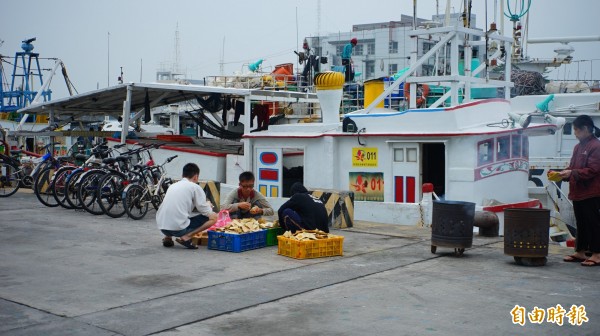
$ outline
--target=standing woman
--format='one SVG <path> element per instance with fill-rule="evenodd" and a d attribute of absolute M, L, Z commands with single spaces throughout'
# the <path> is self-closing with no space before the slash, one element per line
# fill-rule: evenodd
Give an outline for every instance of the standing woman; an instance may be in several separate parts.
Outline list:
<path fill-rule="evenodd" d="M 581 266 L 600 266 L 600 142 L 595 135 L 597 129 L 588 115 L 580 115 L 573 122 L 574 133 L 579 142 L 575 147 L 568 168 L 560 172 L 560 176 L 569 183 L 569 197 L 572 201 L 577 225 L 576 244 L 575 253 L 562 259 L 566 262 L 581 262 Z M 589 251 L 593 254 L 587 259 L 585 252 Z"/>

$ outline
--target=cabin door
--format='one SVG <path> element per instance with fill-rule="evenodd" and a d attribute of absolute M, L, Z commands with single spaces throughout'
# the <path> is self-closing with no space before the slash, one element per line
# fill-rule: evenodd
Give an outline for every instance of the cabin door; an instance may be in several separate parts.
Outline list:
<path fill-rule="evenodd" d="M 255 147 L 255 188 L 266 197 L 281 197 L 283 176 L 283 157 L 281 148 Z"/>
<path fill-rule="evenodd" d="M 393 161 L 392 165 L 393 185 L 393 201 L 400 203 L 413 203 L 418 202 L 419 197 L 420 175 L 420 167 L 419 163 L 420 153 L 419 144 L 415 143 L 394 143 L 392 146 L 392 157 Z"/>

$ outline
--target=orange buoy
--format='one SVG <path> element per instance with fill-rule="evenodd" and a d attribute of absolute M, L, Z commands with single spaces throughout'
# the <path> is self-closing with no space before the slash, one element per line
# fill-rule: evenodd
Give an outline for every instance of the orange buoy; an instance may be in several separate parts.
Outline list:
<path fill-rule="evenodd" d="M 426 84 L 418 84 L 417 87 L 417 98 L 416 102 L 417 107 L 425 107 L 427 97 L 428 97 L 430 91 L 430 87 Z M 409 101 L 410 97 L 410 86 L 412 86 L 408 83 L 405 83 L 404 88 L 404 95 L 406 100 Z"/>

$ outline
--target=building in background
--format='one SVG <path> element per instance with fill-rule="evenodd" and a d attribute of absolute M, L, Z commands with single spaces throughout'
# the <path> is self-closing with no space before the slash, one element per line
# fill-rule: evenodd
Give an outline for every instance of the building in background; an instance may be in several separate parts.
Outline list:
<path fill-rule="evenodd" d="M 358 39 L 358 43 L 354 48 L 353 57 L 354 69 L 357 74 L 356 81 L 361 81 L 393 75 L 410 64 L 411 39 L 409 34 L 413 27 L 413 16 L 401 15 L 400 21 L 394 21 L 353 25 L 351 32 L 340 32 L 321 36 L 307 37 L 308 42 L 316 55 L 327 56 L 329 67 L 341 66 L 341 56 L 344 46 L 354 37 Z M 443 52 L 438 57 L 437 66 L 434 58 L 422 66 L 421 75 L 431 75 L 434 71 L 443 72 L 446 62 Z M 437 27 L 445 25 L 445 15 L 434 15 L 431 20 L 416 18 L 416 27 Z M 419 39 L 418 46 L 418 58 L 426 53 L 437 42 Z M 450 17 L 450 24 L 463 25 L 463 18 L 461 13 L 452 13 Z M 475 15 L 471 14 L 471 28 L 477 29 Z M 446 57 L 449 57 L 450 51 L 446 50 Z M 331 70 L 322 68 L 321 70 Z"/>

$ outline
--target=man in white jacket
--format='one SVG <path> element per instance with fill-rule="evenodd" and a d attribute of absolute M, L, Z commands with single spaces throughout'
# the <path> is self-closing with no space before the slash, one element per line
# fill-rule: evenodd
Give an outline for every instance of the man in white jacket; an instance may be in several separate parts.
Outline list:
<path fill-rule="evenodd" d="M 187 248 L 192 249 L 197 249 L 198 247 L 192 243 L 192 236 L 207 229 L 215 223 L 217 219 L 217 214 L 213 212 L 210 204 L 207 200 L 203 189 L 197 184 L 200 171 L 199 167 L 193 163 L 188 163 L 183 168 L 182 179 L 169 187 L 162 203 L 156 214 L 156 219 L 158 227 L 164 235 L 163 242 L 163 246 L 171 248 L 174 244 L 172 238 L 173 236 L 178 237 L 176 241 Z M 194 207 L 199 214 L 191 218 Z"/>

